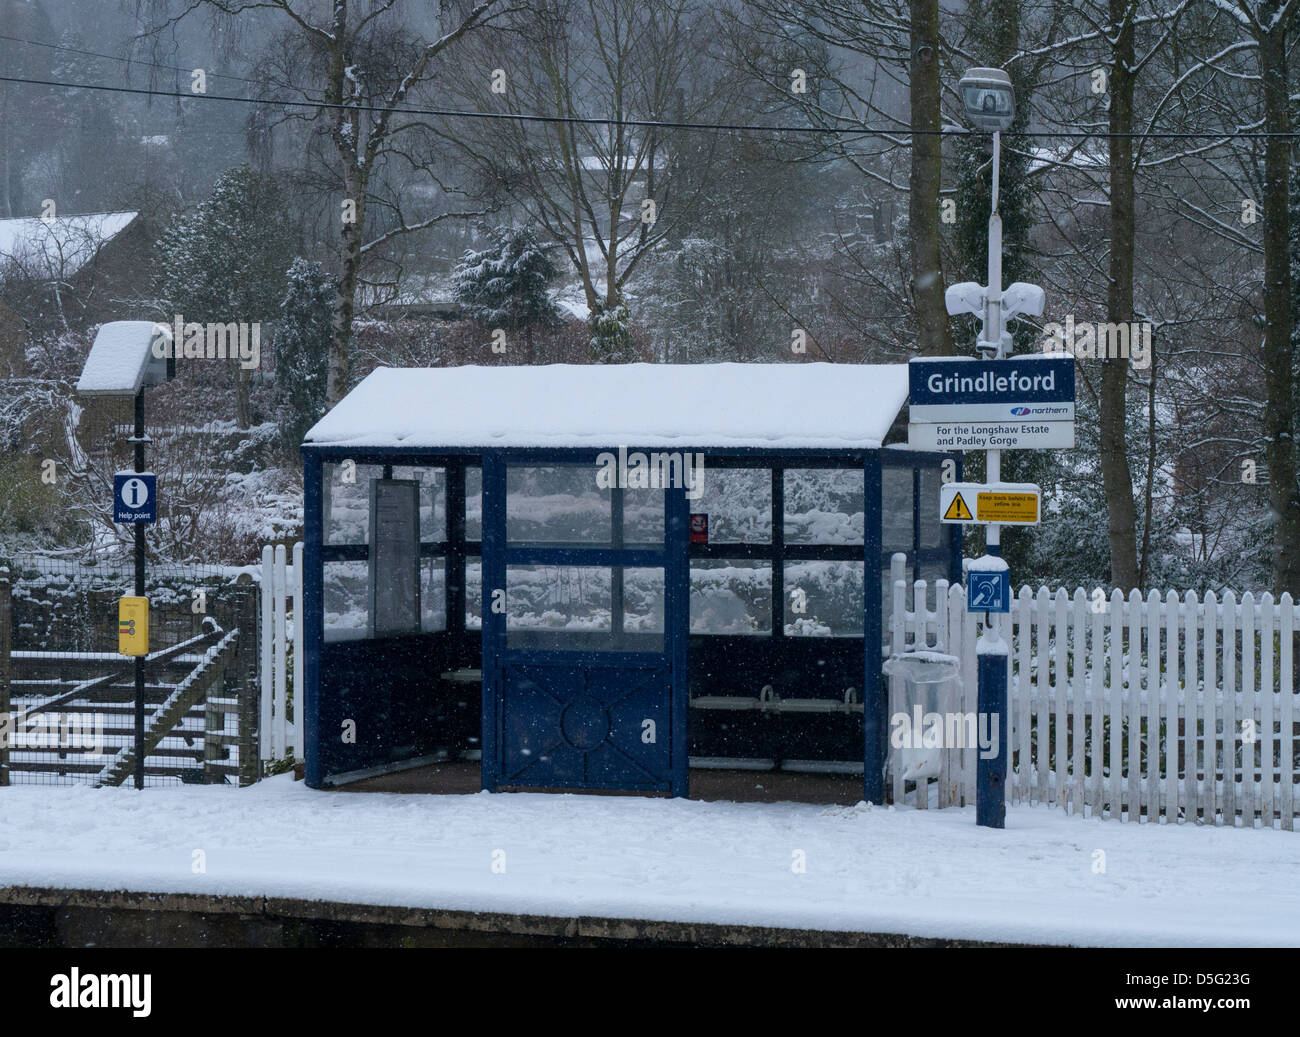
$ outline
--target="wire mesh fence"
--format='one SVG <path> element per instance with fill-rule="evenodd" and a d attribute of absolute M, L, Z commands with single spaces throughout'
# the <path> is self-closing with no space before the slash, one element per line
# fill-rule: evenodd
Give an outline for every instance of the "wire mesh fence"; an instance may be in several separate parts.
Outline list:
<path fill-rule="evenodd" d="M 0 562 L 0 784 L 130 784 L 136 761 L 134 659 L 118 653 L 118 598 L 133 593 L 133 567 L 129 558 L 87 563 L 63 558 L 18 555 Z M 146 785 L 235 782 L 246 785 L 256 778 L 257 659 L 258 627 L 257 588 L 248 574 L 231 567 L 161 564 L 146 569 L 146 596 L 149 600 L 149 650 L 144 669 L 144 776 Z"/>

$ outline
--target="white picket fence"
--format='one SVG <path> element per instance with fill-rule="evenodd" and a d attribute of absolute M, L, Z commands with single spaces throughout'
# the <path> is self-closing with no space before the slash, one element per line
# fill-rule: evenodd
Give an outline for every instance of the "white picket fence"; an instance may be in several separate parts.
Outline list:
<path fill-rule="evenodd" d="M 1295 646 L 1300 630 L 1300 609 L 1287 594 L 1204 596 L 1114 591 L 1110 597 L 1023 588 L 1013 602 L 1010 672 L 1007 793 L 1010 803 L 1049 803 L 1071 812 L 1134 821 L 1181 821 L 1294 829 L 1297 803 L 1297 692 Z M 937 650 L 961 659 L 960 675 L 941 687 L 939 712 L 976 715 L 975 646 L 978 614 L 967 614 L 963 587 L 915 580 L 909 595 L 903 555 L 894 555 L 890 572 L 893 591 L 890 650 Z M 934 775 L 907 782 L 899 765 L 892 768 L 893 800 L 921 807 L 973 804 L 977 747 L 945 748 Z M 913 711 L 903 679 L 891 678 L 890 717 Z"/>
<path fill-rule="evenodd" d="M 301 761 L 303 757 L 303 710 L 294 707 L 301 702 L 303 683 L 303 652 L 293 650 L 292 671 L 288 659 L 290 647 L 301 644 L 301 637 L 297 636 L 297 618 L 301 613 L 303 543 L 293 544 L 291 567 L 288 563 L 284 545 L 263 548 L 261 582 L 260 701 L 259 756 L 263 762 L 281 760 L 290 755 Z M 292 705 L 289 700 L 290 687 L 294 693 Z"/>
<path fill-rule="evenodd" d="M 1271 594 L 1186 596 L 1113 592 L 1105 601 L 1086 592 L 1022 588 L 1012 604 L 1008 731 L 998 733 L 1008 746 L 1008 802 L 1052 804 L 1070 812 L 1133 821 L 1191 821 L 1295 829 L 1299 710 L 1295 646 L 1300 639 L 1300 609 L 1286 593 L 1276 603 Z M 264 547 L 262 564 L 260 759 L 302 758 L 302 713 L 289 702 L 289 689 L 303 689 L 302 652 L 289 657 L 302 595 L 302 543 L 293 545 L 291 566 L 284 546 Z M 954 716 L 976 715 L 976 614 L 967 614 L 962 586 L 906 580 L 905 555 L 891 559 L 892 607 L 889 634 L 890 651 L 931 650 L 958 656 L 961 670 L 925 708 Z M 894 802 L 925 808 L 974 804 L 977 744 L 942 749 L 929 776 L 905 778 L 896 753 L 890 775 Z M 900 677 L 889 680 L 889 716 L 913 715 L 912 692 Z"/>

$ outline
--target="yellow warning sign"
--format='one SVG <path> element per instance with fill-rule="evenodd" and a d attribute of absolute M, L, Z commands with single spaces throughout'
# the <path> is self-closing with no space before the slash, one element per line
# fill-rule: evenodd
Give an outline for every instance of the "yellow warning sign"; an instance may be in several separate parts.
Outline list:
<path fill-rule="evenodd" d="M 954 496 L 948 508 L 942 516 L 944 521 L 973 521 L 973 517 L 960 492 Z"/>
<path fill-rule="evenodd" d="M 119 628 L 118 653 L 130 656 L 148 655 L 148 599 L 144 597 L 121 597 L 119 601 Z"/>
<path fill-rule="evenodd" d="M 989 523 L 1033 525 L 1040 521 L 1041 507 L 1040 503 L 1041 493 L 1039 486 L 1031 483 L 995 483 L 954 482 L 940 485 L 939 502 L 940 519 L 945 524 L 978 523 Z"/>
<path fill-rule="evenodd" d="M 976 522 L 988 523 L 1036 524 L 1039 520 L 1039 495 L 1034 493 L 980 492 L 976 496 Z"/>

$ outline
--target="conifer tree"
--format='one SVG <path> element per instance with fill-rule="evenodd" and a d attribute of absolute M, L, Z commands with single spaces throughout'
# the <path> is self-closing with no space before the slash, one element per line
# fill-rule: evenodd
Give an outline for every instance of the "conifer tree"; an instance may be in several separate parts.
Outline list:
<path fill-rule="evenodd" d="M 287 289 L 280 307 L 274 340 L 275 392 L 280 411 L 279 421 L 289 443 L 297 444 L 325 411 L 329 345 L 336 286 L 320 264 L 297 257 L 286 274 Z"/>
<path fill-rule="evenodd" d="M 453 273 L 457 282 L 457 296 L 470 318 L 488 327 L 523 333 L 528 364 L 537 362 L 533 335 L 535 327 L 553 325 L 559 321 L 559 314 L 547 291 L 548 287 L 558 276 L 558 270 L 550 257 L 549 250 L 539 243 L 531 230 L 524 228 L 497 228 L 489 249 L 479 252 L 467 251 Z"/>
<path fill-rule="evenodd" d="M 286 272 L 295 253 L 296 235 L 282 190 L 273 178 L 256 174 L 246 165 L 227 170 L 218 180 L 210 197 L 193 211 L 178 218 L 162 235 L 158 244 L 159 268 L 155 289 L 167 323 L 182 314 L 186 323 L 233 322 L 268 324 L 276 319 L 286 286 Z M 250 426 L 249 372 L 231 360 L 237 391 L 236 418 L 241 429 Z"/>

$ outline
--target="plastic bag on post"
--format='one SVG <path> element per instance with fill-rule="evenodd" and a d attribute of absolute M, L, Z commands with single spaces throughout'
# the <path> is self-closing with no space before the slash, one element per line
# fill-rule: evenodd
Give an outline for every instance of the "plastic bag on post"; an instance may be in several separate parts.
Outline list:
<path fill-rule="evenodd" d="M 890 717 L 890 769 L 907 781 L 941 776 L 944 733 L 943 709 L 945 684 L 958 672 L 959 661 L 956 657 L 933 651 L 895 653 L 884 663 L 883 670 L 886 675 L 904 679 L 904 713 Z"/>

